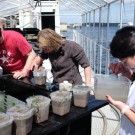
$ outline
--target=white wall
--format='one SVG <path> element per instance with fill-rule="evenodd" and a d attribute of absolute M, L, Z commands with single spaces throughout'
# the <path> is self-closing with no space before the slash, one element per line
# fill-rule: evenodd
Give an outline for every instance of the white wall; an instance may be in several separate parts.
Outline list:
<path fill-rule="evenodd" d="M 59 2 L 57 1 L 41 1 L 41 6 L 39 7 L 38 5 L 35 9 L 28 12 L 25 12 L 22 10 L 19 11 L 19 25 L 20 23 L 19 27 L 20 27 L 24 28 L 23 27 L 27 28 L 30 27 L 32 28 L 34 25 L 34 19 L 36 22 L 37 28 L 41 30 L 42 29 L 41 18 L 41 12 L 54 12 L 55 10 L 55 29 L 57 33 L 60 33 L 60 23 L 59 8 Z"/>

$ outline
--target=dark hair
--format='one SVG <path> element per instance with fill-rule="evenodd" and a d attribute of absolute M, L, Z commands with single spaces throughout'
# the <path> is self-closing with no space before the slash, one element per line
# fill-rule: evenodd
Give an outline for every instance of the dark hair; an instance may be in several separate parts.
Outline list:
<path fill-rule="evenodd" d="M 110 44 L 110 51 L 113 57 L 115 57 L 121 59 L 134 56 L 135 54 L 135 27 L 131 26 L 127 26 L 125 27 L 124 27 L 117 31 L 113 39 L 112 38 L 112 42 Z"/>

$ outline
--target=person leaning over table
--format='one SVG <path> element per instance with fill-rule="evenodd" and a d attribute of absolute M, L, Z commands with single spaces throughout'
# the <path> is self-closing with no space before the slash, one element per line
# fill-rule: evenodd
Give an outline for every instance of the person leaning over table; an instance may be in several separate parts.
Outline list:
<path fill-rule="evenodd" d="M 19 79 L 28 75 L 29 75 L 30 68 L 32 61 L 36 56 L 35 52 L 34 51 L 30 45 L 26 40 L 20 33 L 10 30 L 1 31 L 1 28 L 0 30 L 0 66 L 3 68 L 4 72 L 9 73 L 13 73 L 13 77 L 16 79 Z"/>
<path fill-rule="evenodd" d="M 110 51 L 113 57 L 117 58 L 122 62 L 114 63 L 110 64 L 109 69 L 113 71 L 113 73 L 117 74 L 121 73 L 122 75 L 128 77 L 131 81 L 132 79 L 133 83 L 130 89 L 127 101 L 128 102 L 124 103 L 120 101 L 115 101 L 111 96 L 107 95 L 106 94 L 106 99 L 112 104 L 118 108 L 122 113 L 123 114 L 121 120 L 122 118 L 121 122 L 120 135 L 135 135 L 135 81 L 133 81 L 135 78 L 134 78 L 135 60 L 135 27 L 131 26 L 127 26 L 117 31 L 110 45 Z"/>
<path fill-rule="evenodd" d="M 82 78 L 79 72 L 79 65 L 80 65 L 84 68 L 85 80 L 85 84 L 88 86 L 90 86 L 91 82 L 90 65 L 87 57 L 86 56 L 82 47 L 76 43 L 75 42 L 64 39 L 52 29 L 47 28 L 42 30 L 38 33 L 37 39 L 38 39 L 39 48 L 43 51 L 35 58 L 35 59 L 31 67 L 32 70 L 33 68 L 33 67 L 37 70 L 44 59 L 48 59 L 48 57 L 50 61 L 52 66 L 52 72 L 54 80 L 54 83 L 61 83 L 66 80 L 67 81 L 73 84 L 79 84 L 81 85 L 83 83 Z"/>

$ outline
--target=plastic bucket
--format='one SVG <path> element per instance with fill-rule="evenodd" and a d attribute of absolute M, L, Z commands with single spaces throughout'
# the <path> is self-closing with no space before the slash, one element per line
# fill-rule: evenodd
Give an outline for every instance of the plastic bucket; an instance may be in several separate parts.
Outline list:
<path fill-rule="evenodd" d="M 40 85 L 44 85 L 46 82 L 46 78 L 45 69 L 41 69 L 43 70 L 34 70 L 33 73 L 34 78 L 35 82 L 35 84 Z"/>
<path fill-rule="evenodd" d="M 89 99 L 90 95 L 90 87 L 87 86 L 77 85 L 72 88 L 73 93 L 74 105 L 80 107 L 86 107 L 88 104 Z"/>
<path fill-rule="evenodd" d="M 65 114 L 69 113 L 70 109 L 72 94 L 73 93 L 66 91 L 57 91 L 50 94 L 50 96 L 52 101 L 52 105 L 53 113 L 57 114 L 61 116 L 65 115 Z"/>
<path fill-rule="evenodd" d="M 8 115 L 13 116 L 15 125 L 16 125 L 16 135 L 27 135 L 32 129 L 33 113 L 33 109 L 29 109 L 26 105 L 18 104 L 20 105 L 17 105 L 13 107 L 8 109 L 7 112 Z"/>
<path fill-rule="evenodd" d="M 121 101 L 126 102 L 130 88 L 131 84 L 131 81 L 127 78 L 122 76 L 108 75 L 95 75 L 95 87 L 94 85 L 95 98 L 101 100 L 105 100 L 105 96 L 108 95 L 109 95 L 116 100 L 117 100 Z"/>
<path fill-rule="evenodd" d="M 2 113 L 0 111 L 0 135 L 11 135 L 12 133 L 12 127 L 13 117 L 8 115 L 4 113 Z"/>
<path fill-rule="evenodd" d="M 38 123 L 48 120 L 49 111 L 50 101 L 51 101 L 50 98 L 48 98 L 44 96 L 40 95 L 35 95 L 37 96 L 30 97 L 26 99 L 26 101 L 29 107 L 30 107 L 34 108 L 35 112 L 34 114 L 35 116 L 35 121 Z"/>

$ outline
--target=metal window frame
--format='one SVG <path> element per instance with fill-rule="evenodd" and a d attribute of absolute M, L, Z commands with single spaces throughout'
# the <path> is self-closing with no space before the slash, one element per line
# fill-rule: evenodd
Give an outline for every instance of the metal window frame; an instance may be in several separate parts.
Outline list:
<path fill-rule="evenodd" d="M 102 7 L 100 5 L 95 2 L 91 0 L 89 0 L 89 1 L 98 7 Z"/>
<path fill-rule="evenodd" d="M 71 5 L 72 6 L 67 5 L 67 3 L 63 0 L 60 1 L 63 3 L 64 3 L 64 5 L 71 9 L 71 8 L 82 14 L 85 13 L 85 10 L 83 10 L 77 7 L 75 7 Z"/>
<path fill-rule="evenodd" d="M 87 2 L 84 0 L 75 0 L 77 1 L 73 0 L 59 0 L 59 2 L 64 2 L 65 4 L 66 6 L 71 8 L 73 9 L 82 14 L 87 13 L 87 12 L 95 10 L 108 4 L 111 3 L 118 1 L 119 0 L 112 0 L 109 2 L 106 0 L 101 0 L 100 3 L 101 1 L 105 4 L 101 4 L 97 2 L 99 1 L 89 0 L 87 0 Z M 22 0 L 16 0 L 16 2 L 13 2 L 13 0 L 0 0 L 0 4 L 2 5 L 2 3 L 7 3 L 8 8 L 6 10 L 6 6 L 5 6 L 1 8 L 0 9 L 1 16 L 3 11 L 12 9 L 13 7 L 17 9 L 18 11 L 20 4 L 21 2 L 22 4 Z M 76 6 L 72 3 L 75 3 L 79 6 Z M 69 5 L 66 4 L 67 2 Z M 34 3 L 34 0 L 33 1 Z M 71 7 L 70 6 L 71 4 Z M 11 12 L 12 14 L 12 11 Z"/>
<path fill-rule="evenodd" d="M 79 2 L 87 6 L 93 10 L 95 9 L 89 5 L 81 0 L 78 0 Z"/>
<path fill-rule="evenodd" d="M 83 7 L 85 6 L 78 4 L 80 3 L 77 3 L 73 0 L 69 0 L 73 3 L 71 5 L 75 4 L 79 6 L 74 6 L 76 7 L 80 6 L 81 8 L 85 9 L 85 12 L 88 12 L 89 10 L 89 8 Z"/>

